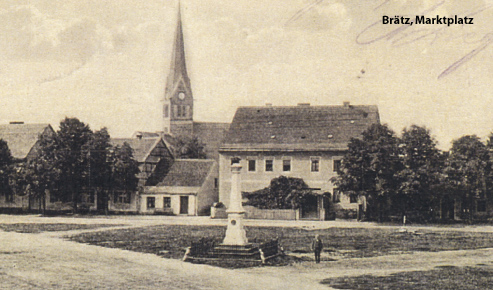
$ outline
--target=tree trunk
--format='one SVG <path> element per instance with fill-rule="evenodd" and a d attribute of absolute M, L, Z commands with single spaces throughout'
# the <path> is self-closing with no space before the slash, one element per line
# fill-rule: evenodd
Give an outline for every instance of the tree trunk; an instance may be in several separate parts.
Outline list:
<path fill-rule="evenodd" d="M 104 210 L 105 215 L 108 215 L 109 213 L 109 193 L 110 192 L 106 191 L 105 192 L 102 198 L 103 198 Z"/>
<path fill-rule="evenodd" d="M 32 208 L 32 199 L 31 201 L 32 197 L 30 192 L 28 195 L 28 212 L 31 212 Z"/>
<path fill-rule="evenodd" d="M 44 217 L 46 214 L 46 192 L 44 192 L 42 199 L 43 199 L 43 203 L 42 214 Z"/>
<path fill-rule="evenodd" d="M 78 207 L 78 203 L 77 199 L 78 197 L 76 193 L 76 191 L 75 189 L 72 193 L 73 210 L 73 214 L 76 214 L 78 212 L 77 207 Z"/>

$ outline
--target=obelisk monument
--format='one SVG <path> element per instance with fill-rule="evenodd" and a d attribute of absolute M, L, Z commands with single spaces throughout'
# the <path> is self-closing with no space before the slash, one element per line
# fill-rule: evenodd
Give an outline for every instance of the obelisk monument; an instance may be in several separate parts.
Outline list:
<path fill-rule="evenodd" d="M 242 206 L 241 181 L 240 175 L 242 167 L 240 164 L 236 163 L 231 166 L 232 173 L 231 188 L 229 206 L 226 211 L 228 214 L 228 222 L 226 234 L 223 243 L 225 245 L 231 245 L 244 246 L 248 244 L 245 230 L 243 226 L 243 220 L 245 212 Z"/>

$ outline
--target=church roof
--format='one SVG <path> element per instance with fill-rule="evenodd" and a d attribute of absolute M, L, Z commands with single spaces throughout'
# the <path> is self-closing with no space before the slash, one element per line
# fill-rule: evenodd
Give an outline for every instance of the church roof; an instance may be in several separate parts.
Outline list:
<path fill-rule="evenodd" d="M 354 137 L 359 137 L 364 130 L 372 124 L 379 123 L 379 115 L 377 106 L 353 106 L 346 103 L 342 106 L 311 106 L 307 104 L 301 104 L 297 106 L 238 107 L 230 128 L 222 145 L 220 151 L 236 150 L 279 150 L 283 151 L 330 150 L 346 150 L 348 142 Z"/>
<path fill-rule="evenodd" d="M 9 148 L 13 157 L 19 159 L 23 159 L 27 157 L 39 139 L 40 135 L 44 133 L 46 129 L 53 131 L 50 124 L 34 124 L 14 123 L 12 124 L 6 124 L 0 125 L 0 138 L 7 142 Z"/>
<path fill-rule="evenodd" d="M 201 187 L 208 175 L 210 174 L 215 162 L 214 160 L 206 159 L 176 159 L 167 174 L 163 178 L 156 186 L 178 186 L 197 187 Z"/>
<path fill-rule="evenodd" d="M 207 157 L 213 159 L 218 160 L 219 155 L 218 151 L 230 126 L 230 123 L 201 122 L 193 122 L 193 133 L 198 137 L 201 142 L 205 144 L 205 150 Z"/>
<path fill-rule="evenodd" d="M 156 146 L 160 142 L 161 138 L 156 138 L 111 138 L 110 143 L 114 146 L 121 146 L 126 143 L 134 150 L 133 155 L 134 158 L 137 162 L 142 163 L 148 161 L 147 158 L 151 152 Z"/>

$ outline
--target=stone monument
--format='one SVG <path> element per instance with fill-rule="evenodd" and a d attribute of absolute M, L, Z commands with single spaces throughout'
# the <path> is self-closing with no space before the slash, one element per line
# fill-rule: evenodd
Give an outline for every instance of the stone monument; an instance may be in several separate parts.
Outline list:
<path fill-rule="evenodd" d="M 229 206 L 226 211 L 228 215 L 228 222 L 225 237 L 221 244 L 215 244 L 215 242 L 201 241 L 194 243 L 187 250 L 184 257 L 184 261 L 195 261 L 224 264 L 232 262 L 236 264 L 247 265 L 253 265 L 264 264 L 267 260 L 277 256 L 282 253 L 279 243 L 277 239 L 264 243 L 249 243 L 247 239 L 243 223 L 245 212 L 242 206 L 242 199 L 240 175 L 242 166 L 236 163 L 231 166 L 232 173 L 231 188 Z"/>
<path fill-rule="evenodd" d="M 227 210 L 228 218 L 228 222 L 227 229 L 223 243 L 223 245 L 246 246 L 248 242 L 243 224 L 243 220 L 245 212 L 242 206 L 242 202 L 241 185 L 240 175 L 242 167 L 240 164 L 236 163 L 232 165 L 232 179 L 230 197 L 229 206 Z"/>

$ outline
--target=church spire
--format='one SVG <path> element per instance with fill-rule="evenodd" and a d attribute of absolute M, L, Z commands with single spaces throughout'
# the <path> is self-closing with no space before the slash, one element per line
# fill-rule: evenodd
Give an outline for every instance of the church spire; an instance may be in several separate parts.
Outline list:
<path fill-rule="evenodd" d="M 169 98 L 178 89 L 177 86 L 179 86 L 181 81 L 183 81 L 182 85 L 186 87 L 185 89 L 191 91 L 189 78 L 187 72 L 185 54 L 183 33 L 181 15 L 181 6 L 178 2 L 178 9 L 177 22 L 174 43 L 172 52 L 170 68 L 166 86 L 165 97 Z"/>
<path fill-rule="evenodd" d="M 187 73 L 182 24 L 180 2 L 178 8 L 176 31 L 171 58 L 170 68 L 165 89 L 163 103 L 163 110 L 164 132 L 179 135 L 193 135 L 193 97 L 189 78 Z"/>

